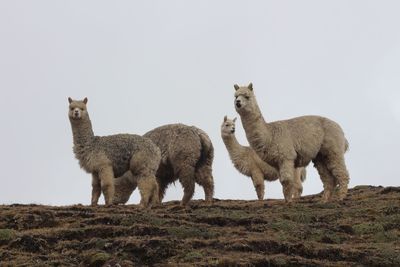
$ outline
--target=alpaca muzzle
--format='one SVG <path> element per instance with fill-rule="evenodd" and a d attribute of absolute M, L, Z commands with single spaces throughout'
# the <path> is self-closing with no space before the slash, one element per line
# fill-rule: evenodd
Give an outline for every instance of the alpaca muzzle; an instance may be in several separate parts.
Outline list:
<path fill-rule="evenodd" d="M 79 111 L 76 111 L 74 112 L 72 117 L 74 118 L 72 119 L 79 119 L 81 116 Z"/>
<path fill-rule="evenodd" d="M 238 99 L 235 103 L 235 104 L 237 108 L 241 108 L 242 107 L 240 99 L 239 101 Z"/>

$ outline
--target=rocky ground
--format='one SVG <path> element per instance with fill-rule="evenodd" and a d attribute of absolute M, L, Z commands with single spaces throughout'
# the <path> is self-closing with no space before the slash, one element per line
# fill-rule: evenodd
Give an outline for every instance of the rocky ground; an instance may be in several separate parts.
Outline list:
<path fill-rule="evenodd" d="M 0 206 L 0 266 L 163 266 L 351 266 L 400 266 L 400 187 L 386 187 L 359 186 L 350 190 L 346 201 L 321 204 L 319 195 L 303 197 L 299 202 L 287 206 L 282 200 L 252 201 L 228 200 L 217 200 L 210 207 L 202 201 L 193 201 L 191 210 L 181 209 L 178 202 L 169 202 L 150 211 L 139 210 L 136 206 L 92 207 L 78 205 L 61 207 L 34 205 L 18 205 Z"/>

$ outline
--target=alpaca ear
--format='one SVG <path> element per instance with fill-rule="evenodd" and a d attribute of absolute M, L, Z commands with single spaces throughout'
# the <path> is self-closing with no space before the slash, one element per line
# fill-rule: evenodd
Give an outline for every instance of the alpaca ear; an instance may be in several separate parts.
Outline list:
<path fill-rule="evenodd" d="M 236 122 L 237 118 L 236 116 L 233 120 L 234 124 Z"/>
<path fill-rule="evenodd" d="M 72 99 L 71 97 L 68 97 L 68 100 L 70 104 L 71 104 L 73 100 Z"/>
<path fill-rule="evenodd" d="M 224 116 L 224 122 L 228 121 L 227 120 L 227 116 Z"/>
<path fill-rule="evenodd" d="M 248 86 L 248 90 L 249 88 L 252 92 L 253 90 L 253 84 L 251 82 Z"/>
<path fill-rule="evenodd" d="M 86 96 L 83 101 L 84 104 L 87 104 L 88 100 L 88 98 Z"/>
<path fill-rule="evenodd" d="M 235 84 L 234 86 L 235 90 L 238 90 L 239 89 L 239 85 Z"/>

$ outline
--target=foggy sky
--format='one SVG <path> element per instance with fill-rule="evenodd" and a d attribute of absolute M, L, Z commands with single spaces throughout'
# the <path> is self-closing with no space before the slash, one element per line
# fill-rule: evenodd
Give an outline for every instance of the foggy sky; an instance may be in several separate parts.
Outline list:
<path fill-rule="evenodd" d="M 68 96 L 76 99 L 89 98 L 88 107 L 96 136 L 123 133 L 142 134 L 160 125 L 179 122 L 199 127 L 209 134 L 215 148 L 214 173 L 216 199 L 257 199 L 250 178 L 241 175 L 233 166 L 220 136 L 220 128 L 224 115 L 237 116 L 233 105 L 234 83 L 245 85 L 252 81 L 260 108 L 266 120 L 271 121 L 312 114 L 329 117 L 341 125 L 351 146 L 346 159 L 351 178 L 350 185 L 400 185 L 398 163 L 400 144 L 400 15 L 400 2 L 395 1 L 111 1 L 0 1 L 0 100 L 1 146 L 0 203 L 34 203 L 58 205 L 90 204 L 91 176 L 80 169 L 72 151 L 72 134 L 68 116 Z M 310 164 L 304 188 L 304 195 L 322 192 L 322 184 L 314 168 Z M 281 186 L 278 181 L 266 184 L 266 198 L 282 198 Z M 183 194 L 180 184 L 168 188 L 165 200 L 180 200 Z M 242 144 L 248 145 L 239 119 L 236 135 Z M 205 198 L 202 188 L 196 187 L 195 198 Z M 129 203 L 139 203 L 139 194 L 135 191 Z"/>

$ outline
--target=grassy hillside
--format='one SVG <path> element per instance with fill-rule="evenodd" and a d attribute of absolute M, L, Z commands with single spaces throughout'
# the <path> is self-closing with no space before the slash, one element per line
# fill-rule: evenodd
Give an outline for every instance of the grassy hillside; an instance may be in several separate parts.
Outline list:
<path fill-rule="evenodd" d="M 132 205 L 107 208 L 99 207 L 94 208 L 80 205 L 60 207 L 33 205 L 20 205 L 0 206 L 0 266 L 129 266 L 147 265 L 160 266 L 194 266 L 323 266 L 400 266 L 400 187 L 387 187 L 359 186 L 349 191 L 348 199 L 340 203 L 320 204 L 320 195 L 303 197 L 299 202 L 288 206 L 281 200 L 268 200 L 261 203 L 256 201 L 224 200 L 216 200 L 212 206 L 208 206 L 202 201 L 193 201 L 191 210 L 180 209 L 178 202 L 169 202 L 150 211 L 143 211 Z"/>

